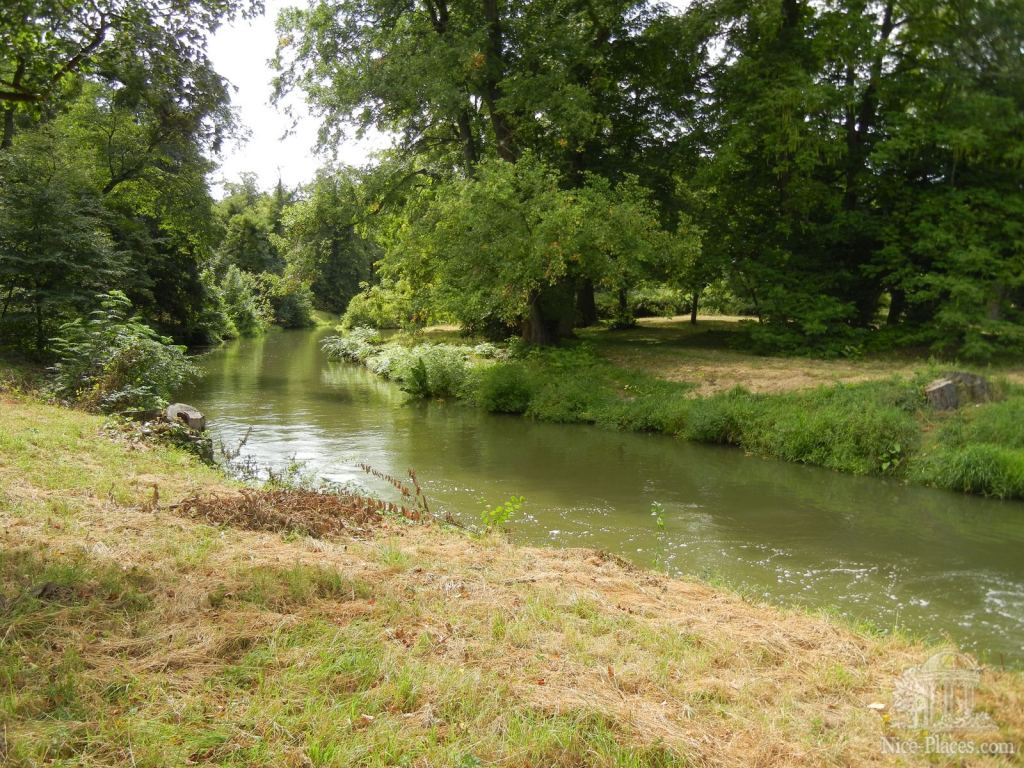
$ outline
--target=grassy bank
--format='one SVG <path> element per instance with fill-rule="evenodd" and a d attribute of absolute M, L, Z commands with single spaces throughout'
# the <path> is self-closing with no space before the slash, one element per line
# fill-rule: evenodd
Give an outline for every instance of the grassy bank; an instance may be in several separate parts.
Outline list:
<path fill-rule="evenodd" d="M 20 396 L 2 396 L 0 430 L 0 593 L 0 716 L 6 765 L 474 766 L 891 765 L 879 749 L 886 722 L 867 704 L 889 701 L 897 674 L 932 651 L 903 639 L 864 636 L 830 620 L 750 603 L 732 594 L 638 570 L 596 552 L 516 548 L 499 536 L 472 537 L 434 524 L 412 524 L 387 516 L 316 539 L 285 523 L 276 531 L 261 517 L 255 531 L 237 515 L 230 526 L 183 514 L 182 497 L 237 494 L 218 474 L 178 450 L 125 440 L 106 431 L 101 418 L 55 408 Z M 1021 741 L 1024 683 L 1019 673 L 986 671 L 977 702 L 1001 724 L 998 740 Z"/>
<path fill-rule="evenodd" d="M 939 415 L 928 408 L 923 393 L 925 384 L 951 368 L 949 364 L 901 359 L 839 362 L 758 357 L 728 348 L 729 335 L 713 327 L 709 341 L 725 348 L 716 350 L 721 384 L 723 365 L 729 370 L 731 387 L 709 387 L 707 378 L 684 381 L 695 338 L 684 333 L 659 339 L 657 326 L 621 335 L 610 331 L 586 331 L 583 339 L 556 349 L 526 349 L 511 345 L 468 344 L 450 332 L 393 336 L 386 340 L 362 331 L 328 343 L 328 350 L 396 381 L 414 396 L 462 398 L 495 413 L 516 413 L 555 423 L 587 423 L 618 429 L 664 433 L 697 442 L 732 445 L 754 454 L 858 474 L 884 475 L 956 491 L 1014 499 L 1024 498 L 1024 387 L 1014 381 L 1017 371 L 996 371 L 994 381 L 1001 400 Z M 708 350 L 697 346 L 706 373 Z M 783 360 L 790 370 L 782 376 Z"/>

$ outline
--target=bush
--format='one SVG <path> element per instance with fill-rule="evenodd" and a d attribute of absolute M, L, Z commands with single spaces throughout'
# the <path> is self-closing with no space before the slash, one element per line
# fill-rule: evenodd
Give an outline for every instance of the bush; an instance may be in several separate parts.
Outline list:
<path fill-rule="evenodd" d="M 633 315 L 638 318 L 649 317 L 669 317 L 689 312 L 690 306 L 690 299 L 679 289 L 664 285 L 648 284 L 641 284 L 629 292 L 629 302 Z"/>
<path fill-rule="evenodd" d="M 356 327 L 365 326 L 386 329 L 409 328 L 415 325 L 415 308 L 411 293 L 403 287 L 389 282 L 369 286 L 364 284 L 362 291 L 351 299 L 341 321 L 341 330 L 348 330 Z"/>
<path fill-rule="evenodd" d="M 323 340 L 322 347 L 329 357 L 362 364 L 375 373 L 398 382 L 402 389 L 417 398 L 444 397 L 457 397 L 463 394 L 469 371 L 466 348 L 447 344 L 424 344 L 409 348 L 398 343 L 382 344 L 378 330 L 361 326 L 342 336 L 332 336 Z"/>
<path fill-rule="evenodd" d="M 468 368 L 464 352 L 458 346 L 439 344 L 437 345 L 420 345 L 409 350 L 390 365 L 391 377 L 397 380 L 404 391 L 418 398 L 430 398 L 459 397 L 467 381 Z"/>
<path fill-rule="evenodd" d="M 127 297 L 118 290 L 99 296 L 101 308 L 91 313 L 87 320 L 79 319 L 61 326 L 60 337 L 54 340 L 59 362 L 51 369 L 53 374 L 52 389 L 61 399 L 108 412 L 121 412 L 129 410 L 149 410 L 162 407 L 177 389 L 198 375 L 198 369 L 186 359 L 184 347 L 171 345 L 169 339 L 159 336 L 136 316 L 129 316 L 132 306 Z"/>
<path fill-rule="evenodd" d="M 329 358 L 349 361 L 362 364 L 372 355 L 378 351 L 378 346 L 381 340 L 379 332 L 374 328 L 361 326 L 353 329 L 346 334 L 326 337 L 321 343 L 322 348 Z M 384 375 L 384 371 L 374 371 L 380 374 Z"/>
<path fill-rule="evenodd" d="M 553 376 L 544 378 L 532 398 L 526 411 L 527 415 L 546 421 L 558 423 L 595 423 L 602 409 L 607 403 L 607 397 L 599 383 L 584 377 Z"/>
<path fill-rule="evenodd" d="M 903 470 L 907 458 L 915 452 L 920 440 L 920 429 L 913 415 L 917 400 L 915 384 L 901 382 L 885 382 L 845 387 L 841 386 L 781 395 L 753 395 L 742 389 L 691 402 L 682 436 L 695 441 L 737 445 L 749 451 L 789 461 L 816 465 L 857 474 L 881 473 L 894 474 Z"/>
<path fill-rule="evenodd" d="M 500 363 L 480 369 L 474 383 L 475 397 L 478 404 L 486 410 L 493 413 L 504 413 L 521 414 L 527 411 L 533 394 L 534 386 L 524 366 L 520 363 Z"/>

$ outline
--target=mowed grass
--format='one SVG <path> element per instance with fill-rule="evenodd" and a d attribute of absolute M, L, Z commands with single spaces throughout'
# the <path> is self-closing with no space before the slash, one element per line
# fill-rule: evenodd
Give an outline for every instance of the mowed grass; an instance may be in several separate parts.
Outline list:
<path fill-rule="evenodd" d="M 641 571 L 594 552 L 519 548 L 499 536 L 473 537 L 436 526 L 387 521 L 371 538 L 324 540 L 207 526 L 177 517 L 164 505 L 197 488 L 215 488 L 216 474 L 175 451 L 115 442 L 103 433 L 101 419 L 24 400 L 3 402 L 0 522 L 4 535 L 0 559 L 0 729 L 5 764 L 15 766 L 479 766 L 851 766 L 884 764 L 879 745 L 885 722 L 867 704 L 889 700 L 898 674 L 933 651 L 903 638 L 862 635 L 825 618 L 760 605 L 726 592 Z M 1024 685 L 1018 672 L 986 671 L 977 702 L 1000 723 L 999 739 L 1021 741 Z M 56 472 L 41 458 L 45 455 L 76 466 Z M 152 505 L 151 486 L 160 487 L 161 506 Z"/>

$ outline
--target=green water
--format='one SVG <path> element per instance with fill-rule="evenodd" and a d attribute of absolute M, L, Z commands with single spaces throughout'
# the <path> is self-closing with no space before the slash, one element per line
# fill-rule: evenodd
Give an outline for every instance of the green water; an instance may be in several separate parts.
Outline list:
<path fill-rule="evenodd" d="M 1024 661 L 1024 504 L 993 501 L 745 456 L 739 450 L 696 445 L 662 436 L 612 432 L 590 427 L 541 424 L 524 418 L 495 416 L 455 403 L 407 403 L 404 393 L 357 366 L 327 361 L 318 347 L 325 330 L 274 332 L 261 339 L 236 341 L 201 358 L 207 376 L 187 397 L 208 415 L 214 435 L 233 446 L 251 426 L 254 430 L 243 450 L 261 464 L 282 467 L 294 457 L 318 474 L 335 481 L 355 483 L 385 495 L 388 491 L 358 470 L 360 461 L 397 475 L 415 467 L 434 507 L 448 509 L 466 522 L 475 522 L 484 501 L 495 504 L 514 494 L 528 499 L 511 532 L 520 541 L 551 546 L 584 546 L 608 549 L 633 561 L 724 582 L 781 603 L 826 608 L 888 630 L 898 626 L 932 638 L 949 637 L 993 663 Z M 653 501 L 663 505 L 663 528 L 650 513 Z"/>

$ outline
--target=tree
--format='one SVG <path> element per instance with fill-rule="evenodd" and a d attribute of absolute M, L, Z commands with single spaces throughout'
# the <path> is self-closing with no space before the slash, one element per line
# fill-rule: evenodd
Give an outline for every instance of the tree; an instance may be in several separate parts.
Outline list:
<path fill-rule="evenodd" d="M 1 147 L 8 148 L 13 140 L 18 115 L 34 117 L 53 110 L 55 100 L 60 100 L 83 75 L 117 84 L 137 96 L 146 93 L 156 95 L 166 104 L 187 104 L 211 91 L 213 85 L 223 89 L 223 81 L 214 74 L 205 54 L 205 39 L 226 17 L 262 12 L 262 4 L 256 0 L 192 0 L 170 3 L 159 0 L 97 0 L 62 2 L 51 0 L 9 0 L 0 9 L 0 105 L 4 120 Z"/>
<path fill-rule="evenodd" d="M 116 282 L 127 273 L 126 255 L 116 249 L 107 229 L 109 218 L 91 178 L 92 169 L 76 150 L 50 129 L 35 132 L 0 155 L 0 287 L 3 293 L 0 311 L 0 329 L 9 342 L 22 347 L 31 343 L 38 355 L 43 353 L 59 323 L 87 310 L 97 294 Z"/>
<path fill-rule="evenodd" d="M 518 329 L 527 341 L 549 344 L 571 332 L 574 322 L 572 294 L 582 279 L 623 294 L 651 270 L 667 267 L 668 241 L 648 196 L 633 178 L 614 188 L 600 177 L 589 177 L 580 189 L 564 189 L 556 172 L 546 163 L 526 152 L 515 164 L 496 159 L 480 162 L 473 178 L 452 180 L 422 192 L 417 200 L 408 203 L 409 211 L 381 266 L 385 275 L 400 273 L 429 291 L 433 305 L 470 328 L 506 335 L 508 329 Z"/>
<path fill-rule="evenodd" d="M 303 191 L 302 198 L 286 209 L 283 218 L 285 256 L 289 270 L 310 284 L 317 307 L 339 314 L 343 313 L 351 300 L 361 289 L 361 284 L 371 279 L 373 262 L 380 256 L 377 247 L 358 233 L 357 225 L 363 217 L 363 210 L 358 197 L 357 180 L 350 171 L 325 169 L 319 172 L 315 180 Z"/>

